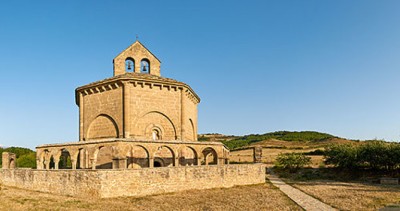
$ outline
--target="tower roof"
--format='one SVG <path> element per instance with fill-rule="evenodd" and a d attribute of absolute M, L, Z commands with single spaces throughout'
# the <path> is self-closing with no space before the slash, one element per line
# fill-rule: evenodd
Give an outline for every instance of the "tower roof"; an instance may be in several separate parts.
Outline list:
<path fill-rule="evenodd" d="M 113 61 L 114 65 L 114 76 L 123 74 L 132 70 L 133 65 L 133 72 L 138 73 L 148 74 L 160 76 L 160 69 L 161 61 L 150 51 L 141 43 L 139 41 L 135 41 L 135 42 L 115 57 Z"/>
<path fill-rule="evenodd" d="M 136 40 L 136 41 L 120 53 L 114 58 L 116 58 L 123 54 L 127 51 L 133 48 L 135 47 L 133 46 L 139 45 L 141 45 L 139 46 L 145 49 L 156 59 L 161 63 L 161 61 L 145 46 L 138 40 Z"/>

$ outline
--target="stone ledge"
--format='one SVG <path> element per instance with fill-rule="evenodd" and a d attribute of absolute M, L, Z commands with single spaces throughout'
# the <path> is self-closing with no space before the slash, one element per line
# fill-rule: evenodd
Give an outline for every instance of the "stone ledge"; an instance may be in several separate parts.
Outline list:
<path fill-rule="evenodd" d="M 158 141 L 148 140 L 137 139 L 127 138 L 106 138 L 108 139 L 91 140 L 75 142 L 56 143 L 54 144 L 45 144 L 37 146 L 36 148 L 40 148 L 66 146 L 75 146 L 80 145 L 95 144 L 104 143 L 117 142 L 138 143 L 154 143 L 173 144 L 180 144 L 201 145 L 224 145 L 220 142 L 204 142 L 194 141 L 196 142 L 190 141 L 184 141 L 174 140 L 168 141 L 170 140 L 156 140 Z"/>

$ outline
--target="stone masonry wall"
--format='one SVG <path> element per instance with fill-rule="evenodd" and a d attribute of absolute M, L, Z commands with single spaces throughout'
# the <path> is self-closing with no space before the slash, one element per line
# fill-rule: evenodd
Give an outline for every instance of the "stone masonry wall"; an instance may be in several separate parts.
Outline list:
<path fill-rule="evenodd" d="M 175 140 L 181 135 L 177 133 L 180 131 L 180 116 L 181 112 L 180 109 L 181 105 L 180 96 L 180 91 L 172 89 L 156 87 L 157 86 L 151 87 L 148 85 L 143 86 L 139 85 L 135 86 L 133 84 L 129 84 L 130 92 L 131 93 L 129 101 L 130 111 L 129 116 L 130 114 L 130 126 L 131 136 L 144 139 L 151 139 L 151 132 L 152 128 L 157 128 L 161 131 L 162 139 L 167 140 Z"/>
<path fill-rule="evenodd" d="M 34 190 L 64 195 L 70 195 L 80 197 L 99 197 L 142 196 L 195 189 L 226 188 L 238 185 L 245 185 L 265 183 L 265 166 L 262 164 L 244 164 L 242 165 L 204 166 L 195 166 L 166 168 L 152 168 L 128 170 L 52 170 L 48 171 L 44 170 L 18 169 L 6 169 L 0 170 L 0 182 L 5 185 Z"/>
<path fill-rule="evenodd" d="M 99 178 L 98 172 L 86 170 L 82 171 L 70 170 L 54 170 L 48 171 L 44 170 L 22 169 L 5 169 L 0 171 L 0 184 L 26 189 L 57 194 L 62 195 L 66 195 L 82 197 L 101 197 L 101 184 Z"/>
<path fill-rule="evenodd" d="M 84 112 L 83 121 L 84 139 L 103 138 L 116 138 L 115 136 L 122 137 L 122 122 L 123 118 L 122 113 L 122 86 L 121 88 L 104 91 L 89 95 L 85 95 L 83 98 L 83 108 Z"/>

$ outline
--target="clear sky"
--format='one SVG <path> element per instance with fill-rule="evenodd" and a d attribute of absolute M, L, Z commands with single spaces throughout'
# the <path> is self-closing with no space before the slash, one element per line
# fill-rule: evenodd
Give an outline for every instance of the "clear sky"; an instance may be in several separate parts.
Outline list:
<path fill-rule="evenodd" d="M 353 139 L 371 139 L 375 138 L 396 141 L 400 139 L 400 1 L 336 0 L 279 1 L 275 0 L 245 1 L 222 0 L 182 1 L 93 1 L 3 1 L 0 5 L 0 146 L 20 146 L 32 148 L 40 144 L 78 141 L 78 108 L 75 104 L 74 91 L 76 87 L 112 76 L 112 58 L 135 41 L 135 36 L 161 60 L 161 74 L 189 84 L 202 99 L 199 108 L 199 133 L 214 132 L 239 135 L 284 130 L 313 130 Z"/>

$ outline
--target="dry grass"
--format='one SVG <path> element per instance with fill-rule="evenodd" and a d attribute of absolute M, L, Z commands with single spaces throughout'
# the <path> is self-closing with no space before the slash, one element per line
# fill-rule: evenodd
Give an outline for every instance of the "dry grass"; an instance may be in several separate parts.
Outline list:
<path fill-rule="evenodd" d="M 248 147 L 257 146 L 263 147 L 262 152 L 262 162 L 266 164 L 269 167 L 273 167 L 277 156 L 281 153 L 293 153 L 291 152 L 300 153 L 305 153 L 317 150 L 317 149 L 324 150 L 325 147 L 332 144 L 342 144 L 346 143 L 359 144 L 358 142 L 337 138 L 333 138 L 328 140 L 315 142 L 306 142 L 288 141 L 284 141 L 276 139 L 270 139 L 259 142 L 253 143 Z M 230 160 L 233 162 L 245 162 L 253 162 L 253 148 L 245 148 L 233 151 L 230 152 Z M 312 167 L 317 167 L 323 164 L 323 156 L 309 156 L 312 157 Z"/>
<path fill-rule="evenodd" d="M 384 185 L 348 182 L 344 183 L 343 182 L 325 181 L 314 181 L 312 182 L 296 182 L 294 186 L 302 191 L 319 199 L 324 202 L 342 210 L 376 210 L 390 204 L 400 204 L 400 186 L 390 186 Z"/>
<path fill-rule="evenodd" d="M 138 198 L 126 197 L 107 199 L 82 199 L 24 190 L 10 187 L 3 187 L 0 191 L 0 210 L 119 210 L 215 210 L 302 210 L 298 206 L 277 189 L 267 182 L 266 184 L 246 186 L 241 186 L 225 189 L 196 190 Z"/>
<path fill-rule="evenodd" d="M 263 148 L 262 153 L 262 162 L 266 164 L 267 164 L 268 167 L 272 167 L 275 165 L 276 157 L 281 153 L 290 153 L 294 152 L 299 153 L 303 153 L 313 151 L 317 149 L 287 149 L 267 148 Z M 245 162 L 243 163 L 249 162 L 253 162 L 254 158 L 253 157 L 253 149 L 246 149 L 242 150 L 232 151 L 230 153 L 230 161 L 233 162 L 239 162 L 237 163 Z M 324 162 L 323 156 L 313 155 L 312 156 L 308 155 L 312 159 L 312 163 L 311 167 L 318 167 L 324 163 L 323 160 Z M 324 149 L 322 148 L 316 148 L 319 149 Z"/>

